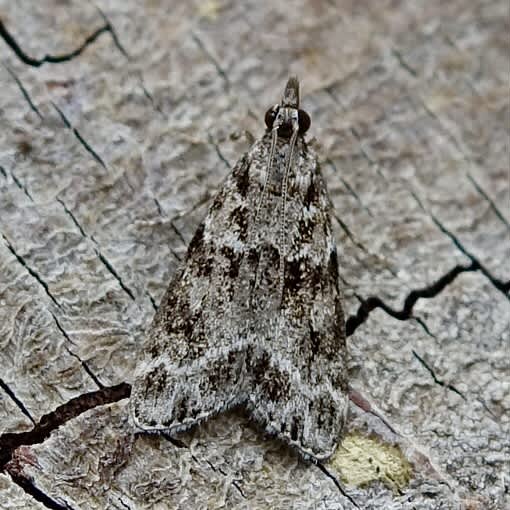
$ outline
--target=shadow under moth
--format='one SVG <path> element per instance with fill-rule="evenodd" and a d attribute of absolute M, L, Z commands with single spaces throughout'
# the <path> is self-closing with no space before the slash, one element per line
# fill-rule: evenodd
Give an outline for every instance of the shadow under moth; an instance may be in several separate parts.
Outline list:
<path fill-rule="evenodd" d="M 147 336 L 133 386 L 131 400 L 131 417 L 139 429 L 155 432 L 178 433 L 216 414 L 238 405 L 245 406 L 252 418 L 266 430 L 295 448 L 306 459 L 321 461 L 331 456 L 339 442 L 347 411 L 347 387 L 345 326 L 338 280 L 338 264 L 330 216 L 331 204 L 315 153 L 305 144 L 304 135 L 310 125 L 310 116 L 299 108 L 299 84 L 297 78 L 289 78 L 281 102 L 269 109 L 265 117 L 267 131 L 236 164 L 228 176 L 190 242 L 186 257 L 166 291 Z"/>

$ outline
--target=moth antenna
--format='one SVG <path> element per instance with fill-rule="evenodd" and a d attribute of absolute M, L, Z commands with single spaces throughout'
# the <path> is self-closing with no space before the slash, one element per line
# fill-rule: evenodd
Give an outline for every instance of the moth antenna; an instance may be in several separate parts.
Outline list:
<path fill-rule="evenodd" d="M 288 156 L 286 159 L 283 182 L 282 183 L 282 202 L 280 226 L 280 255 L 279 278 L 279 283 L 281 302 L 283 306 L 284 279 L 285 275 L 285 265 L 284 267 L 286 252 L 286 208 L 287 194 L 288 178 L 293 158 L 294 150 L 299 130 L 299 126 L 296 124 L 293 129 L 292 135 L 290 139 Z"/>
<path fill-rule="evenodd" d="M 266 172 L 264 185 L 262 190 L 260 196 L 255 215 L 254 222 L 254 227 L 251 232 L 255 232 L 257 223 L 259 218 L 259 214 L 264 201 L 265 197 L 267 193 L 267 189 L 271 174 L 272 167 L 276 148 L 277 138 L 278 126 L 274 126 L 272 129 L 272 137 L 270 150 L 268 158 L 267 168 Z M 259 280 L 259 274 L 256 270 L 255 277 L 254 288 L 256 288 L 258 284 Z"/>
<path fill-rule="evenodd" d="M 270 150 L 268 158 L 267 168 L 266 173 L 265 180 L 264 184 L 257 207 L 255 216 L 254 225 L 256 225 L 258 220 L 259 215 L 267 190 L 272 168 L 274 158 L 274 154 L 276 149 L 277 138 L 278 126 L 274 126 L 272 130 L 272 138 Z"/>

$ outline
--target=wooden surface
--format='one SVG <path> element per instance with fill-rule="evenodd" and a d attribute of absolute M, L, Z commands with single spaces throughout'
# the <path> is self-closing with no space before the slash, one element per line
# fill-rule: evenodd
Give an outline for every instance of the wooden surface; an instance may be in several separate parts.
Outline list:
<path fill-rule="evenodd" d="M 221 508 L 250 509 L 378 509 L 508 509 L 510 442 L 509 327 L 510 303 L 509 124 L 509 7 L 507 1 L 397 1 L 189 2 L 114 0 L 97 4 L 57 0 L 1 2 L 0 79 L 0 484 L 0 508 L 125 509 Z M 245 130 L 259 137 L 266 108 L 278 101 L 288 75 L 297 74 L 301 80 L 303 106 L 312 118 L 311 137 L 315 137 L 336 215 L 335 225 L 348 320 L 352 400 L 346 441 L 336 456 L 321 469 L 303 462 L 284 446 L 263 435 L 240 411 L 221 416 L 171 442 L 163 437 L 133 436 L 127 421 L 127 398 L 139 347 L 159 300 L 209 202 L 230 167 L 250 145 Z M 376 456 L 366 454 L 373 447 L 389 466 L 389 446 L 402 474 L 408 462 L 411 474 L 399 477 L 387 466 L 362 482 L 353 475 L 358 470 L 367 474 Z"/>

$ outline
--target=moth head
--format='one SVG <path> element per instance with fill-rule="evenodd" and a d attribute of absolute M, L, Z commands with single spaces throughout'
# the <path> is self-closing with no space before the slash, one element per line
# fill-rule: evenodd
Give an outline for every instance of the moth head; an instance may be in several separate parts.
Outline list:
<path fill-rule="evenodd" d="M 303 110 L 299 109 L 299 83 L 296 77 L 290 77 L 285 88 L 281 103 L 273 106 L 265 113 L 265 122 L 268 130 L 278 129 L 278 134 L 280 137 L 289 138 L 297 124 L 299 134 L 302 135 L 309 129 L 311 122 L 309 115 Z"/>
<path fill-rule="evenodd" d="M 311 125 L 311 120 L 309 115 L 303 109 L 297 109 L 297 119 L 299 127 L 299 134 L 304 135 Z M 272 130 L 279 113 L 282 108 L 280 105 L 276 105 L 269 109 L 268 109 L 265 115 L 265 123 L 269 131 Z M 292 133 L 292 127 L 290 123 L 283 118 L 285 116 L 281 115 L 282 119 L 278 124 L 278 135 L 284 137 L 290 137 Z"/>

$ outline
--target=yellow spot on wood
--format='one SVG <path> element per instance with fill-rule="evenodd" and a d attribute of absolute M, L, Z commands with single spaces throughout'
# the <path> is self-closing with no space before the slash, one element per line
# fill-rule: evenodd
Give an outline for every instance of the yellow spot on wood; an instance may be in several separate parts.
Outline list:
<path fill-rule="evenodd" d="M 373 438 L 367 437 L 357 433 L 352 433 L 346 436 L 329 463 L 340 475 L 345 484 L 353 486 L 365 486 L 374 481 L 380 480 L 392 490 L 397 491 L 406 487 L 412 476 L 412 467 L 397 446 L 385 444 Z"/>
<path fill-rule="evenodd" d="M 222 8 L 222 5 L 218 2 L 214 0 L 208 0 L 210 1 L 201 2 L 197 10 L 199 16 L 211 20 L 217 19 L 218 15 Z"/>

